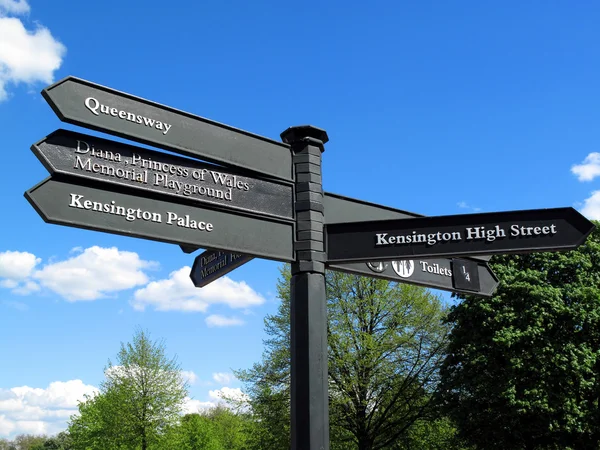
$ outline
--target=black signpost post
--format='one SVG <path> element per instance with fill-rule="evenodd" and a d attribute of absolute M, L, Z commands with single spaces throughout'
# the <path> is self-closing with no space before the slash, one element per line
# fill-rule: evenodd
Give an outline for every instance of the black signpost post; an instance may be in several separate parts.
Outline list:
<path fill-rule="evenodd" d="M 595 226 L 572 208 L 566 208 L 428 217 L 333 194 L 322 193 L 321 155 L 328 138 L 326 131 L 310 126 L 290 127 L 281 134 L 282 143 L 74 77 L 68 77 L 44 89 L 41 93 L 61 120 L 187 156 L 182 157 L 60 129 L 33 145 L 31 149 L 52 175 L 24 194 L 45 222 L 177 244 L 188 254 L 200 248 L 209 249 L 196 257 L 191 274 L 195 286 L 202 287 L 256 257 L 291 263 L 291 450 L 329 450 L 327 326 L 325 268 L 345 272 L 483 296 L 492 296 L 499 282 L 487 264 L 491 254 L 567 250 L 580 246 Z"/>
<path fill-rule="evenodd" d="M 325 282 L 324 221 L 323 194 L 321 172 L 321 154 L 328 139 L 326 131 L 310 126 L 291 127 L 281 134 L 283 141 L 291 145 L 296 178 L 296 234 L 294 247 L 297 257 L 291 268 L 290 303 L 291 331 L 291 449 L 329 449 L 328 376 L 327 341 L 327 320 Z"/>

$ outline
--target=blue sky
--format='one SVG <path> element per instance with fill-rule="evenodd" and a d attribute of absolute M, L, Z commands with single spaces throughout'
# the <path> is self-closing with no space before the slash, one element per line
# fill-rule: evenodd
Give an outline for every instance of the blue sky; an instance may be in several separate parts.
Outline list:
<path fill-rule="evenodd" d="M 323 157 L 324 190 L 427 215 L 575 206 L 590 218 L 600 219 L 600 130 L 598 126 L 600 97 L 600 9 L 591 2 L 505 2 L 493 6 L 488 2 L 298 2 L 156 2 L 150 1 L 0 0 L 0 122 L 2 151 L 0 261 L 0 438 L 22 432 L 58 432 L 82 395 L 93 391 L 103 378 L 103 368 L 138 326 L 165 340 L 170 354 L 176 353 L 191 383 L 191 409 L 213 404 L 224 389 L 235 393 L 241 384 L 231 377 L 231 368 L 247 368 L 262 356 L 263 318 L 276 310 L 275 287 L 280 263 L 256 259 L 201 291 L 193 288 L 187 278 L 193 259 L 174 245 L 45 224 L 23 197 L 23 193 L 48 175 L 28 148 L 59 127 L 95 134 L 60 122 L 38 92 L 51 82 L 72 75 L 275 139 L 286 127 L 308 123 L 327 129 L 330 139 Z"/>

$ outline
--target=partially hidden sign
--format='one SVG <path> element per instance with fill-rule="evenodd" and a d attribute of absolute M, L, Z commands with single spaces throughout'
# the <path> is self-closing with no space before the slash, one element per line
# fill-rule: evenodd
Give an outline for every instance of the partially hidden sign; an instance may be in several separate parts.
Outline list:
<path fill-rule="evenodd" d="M 474 260 L 466 260 L 475 271 L 477 280 L 467 286 L 463 283 L 455 283 L 456 278 L 463 279 L 462 274 L 454 274 L 455 263 L 451 258 L 417 259 L 371 262 L 335 263 L 328 264 L 328 268 L 338 271 L 359 275 L 383 279 L 391 281 L 416 285 L 429 288 L 465 293 L 487 297 L 492 296 L 498 285 L 498 280 L 496 276 L 486 263 Z"/>
<path fill-rule="evenodd" d="M 252 256 L 237 253 L 233 253 L 216 250 L 207 250 L 196 257 L 190 274 L 190 278 L 196 287 L 203 287 L 214 281 L 253 259 Z"/>

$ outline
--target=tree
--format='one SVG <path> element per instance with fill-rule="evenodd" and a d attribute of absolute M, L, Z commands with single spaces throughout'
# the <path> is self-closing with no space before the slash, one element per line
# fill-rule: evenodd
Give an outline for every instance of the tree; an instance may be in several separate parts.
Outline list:
<path fill-rule="evenodd" d="M 165 440 L 169 445 L 163 446 L 166 448 L 172 448 L 180 450 L 194 450 L 198 449 L 207 450 L 225 450 L 225 447 L 220 443 L 213 423 L 209 418 L 200 414 L 195 413 L 185 415 L 179 424 L 171 428 L 168 433 Z"/>
<path fill-rule="evenodd" d="M 423 288 L 329 271 L 326 275 L 328 306 L 328 316 L 330 417 L 332 448 L 367 450 L 390 448 L 403 438 L 409 439 L 412 425 L 434 413 L 432 395 L 436 385 L 439 362 L 442 358 L 447 330 L 442 321 L 445 311 L 439 298 Z M 259 429 L 255 438 L 261 442 L 253 448 L 289 448 L 289 380 L 290 374 L 289 337 L 289 268 L 285 267 L 278 283 L 278 296 L 282 301 L 277 314 L 264 319 L 268 339 L 264 342 L 266 349 L 261 363 L 257 363 L 249 370 L 236 372 L 236 376 L 244 382 Z"/>
<path fill-rule="evenodd" d="M 71 420 L 69 430 L 77 448 L 121 448 L 146 450 L 160 441 L 170 427 L 177 423 L 181 416 L 184 400 L 187 395 L 187 385 L 182 379 L 180 367 L 175 357 L 171 359 L 167 358 L 164 343 L 151 341 L 148 334 L 142 331 L 136 331 L 132 343 L 122 344 L 115 364 L 109 361 L 105 374 L 105 379 L 100 388 L 100 393 L 79 405 L 79 415 Z"/>
<path fill-rule="evenodd" d="M 599 449 L 600 436 L 600 231 L 597 227 L 585 244 L 574 251 L 493 257 L 491 265 L 501 282 L 494 296 L 488 299 L 466 296 L 453 308 L 448 320 L 453 325 L 447 356 L 443 364 L 441 398 L 457 425 L 460 435 L 480 449 Z"/>
<path fill-rule="evenodd" d="M 6 439 L 2 438 L 0 438 L 0 450 L 17 450 L 16 446 L 10 441 Z"/>
<path fill-rule="evenodd" d="M 33 450 L 41 445 L 43 445 L 47 438 L 47 436 L 43 435 L 20 434 L 16 436 L 13 442 L 14 447 L 19 450 Z"/>

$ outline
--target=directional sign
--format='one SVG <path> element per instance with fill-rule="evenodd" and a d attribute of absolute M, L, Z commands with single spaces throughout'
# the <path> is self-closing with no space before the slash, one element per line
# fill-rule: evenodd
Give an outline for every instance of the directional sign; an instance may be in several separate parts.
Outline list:
<path fill-rule="evenodd" d="M 392 261 L 328 264 L 330 269 L 353 274 L 378 278 L 398 282 L 456 292 L 460 292 L 487 297 L 492 296 L 498 286 L 498 279 L 486 263 L 467 260 L 476 266 L 479 282 L 478 289 L 456 287 L 453 281 L 452 260 L 447 258 L 438 259 L 408 259 Z"/>
<path fill-rule="evenodd" d="M 289 181 L 293 180 L 291 151 L 288 145 L 256 135 L 185 112 L 87 81 L 73 77 L 67 77 L 43 90 L 42 94 L 59 118 L 63 121 L 169 150 L 186 155 L 210 161 L 231 165 Z"/>
<path fill-rule="evenodd" d="M 252 256 L 235 253 L 213 250 L 207 250 L 196 257 L 193 266 L 191 270 L 190 277 L 196 287 L 203 287 L 232 271 L 238 267 L 253 259 Z"/>
<path fill-rule="evenodd" d="M 326 232 L 328 262 L 377 261 L 403 259 L 419 257 L 460 256 L 464 255 L 510 253 L 522 253 L 536 251 L 567 250 L 575 248 L 584 242 L 589 233 L 594 229 L 594 225 L 573 208 L 546 209 L 417 218 L 413 219 L 362 222 L 328 225 Z"/>
<path fill-rule="evenodd" d="M 217 248 L 285 262 L 294 260 L 293 243 L 293 224 L 280 223 L 269 220 L 242 216 L 234 216 L 225 212 L 190 205 L 182 202 L 166 201 L 118 192 L 111 189 L 100 189 L 71 182 L 55 180 L 48 178 L 25 193 L 27 199 L 46 222 L 136 237 L 183 245 L 192 245 L 205 248 Z"/>
<path fill-rule="evenodd" d="M 293 189 L 291 183 L 270 181 L 252 177 L 211 165 L 203 164 L 191 159 L 171 155 L 74 132 L 63 130 L 57 130 L 30 148 L 52 175 L 65 175 L 109 183 L 118 186 L 143 190 L 147 192 L 183 198 L 228 210 L 236 210 L 254 215 L 261 215 L 293 220 Z"/>
<path fill-rule="evenodd" d="M 368 220 L 378 221 L 385 220 L 417 218 L 426 216 L 360 200 L 331 193 L 325 192 L 323 201 L 325 214 L 325 225 L 361 222 Z M 470 255 L 471 259 L 476 259 L 482 261 L 490 261 L 491 255 L 480 255 L 476 256 Z"/>

